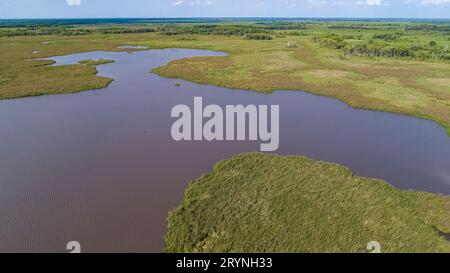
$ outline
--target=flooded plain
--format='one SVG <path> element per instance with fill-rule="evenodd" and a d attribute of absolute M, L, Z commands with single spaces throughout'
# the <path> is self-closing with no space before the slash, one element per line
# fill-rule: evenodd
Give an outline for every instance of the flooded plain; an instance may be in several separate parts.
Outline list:
<path fill-rule="evenodd" d="M 93 52 L 54 57 L 57 65 L 71 65 L 87 59 L 113 59 L 115 63 L 98 66 L 100 76 L 115 78 L 106 89 L 69 94 L 34 97 L 0 101 L 0 252 L 11 251 L 64 252 L 68 241 L 79 241 L 84 252 L 106 251 L 147 252 L 162 252 L 168 211 L 178 205 L 189 181 L 209 171 L 216 162 L 239 153 L 259 150 L 259 143 L 250 141 L 216 142 L 174 142 L 170 131 L 173 121 L 170 116 L 172 106 L 179 104 L 192 105 L 194 96 L 202 96 L 205 104 L 264 104 L 280 104 L 280 148 L 276 153 L 284 155 L 304 155 L 315 159 L 338 163 L 346 166 L 358 175 L 383 179 L 400 189 L 413 189 L 450 195 L 450 139 L 443 128 L 431 121 L 396 114 L 354 109 L 339 101 L 298 91 L 283 91 L 267 94 L 196 84 L 180 80 L 164 78 L 149 72 L 154 68 L 161 66 L 172 60 L 196 56 L 223 56 L 223 53 L 195 50 L 169 49 L 132 52 Z"/>

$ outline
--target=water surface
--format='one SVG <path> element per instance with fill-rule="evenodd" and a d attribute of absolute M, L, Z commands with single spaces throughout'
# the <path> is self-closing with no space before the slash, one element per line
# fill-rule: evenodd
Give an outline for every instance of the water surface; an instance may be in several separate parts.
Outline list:
<path fill-rule="evenodd" d="M 235 90 L 165 78 L 149 73 L 150 69 L 163 65 L 172 60 L 195 56 L 219 56 L 224 54 L 210 51 L 168 49 L 133 52 L 92 52 L 55 57 L 56 65 L 65 65 L 88 59 L 111 59 L 117 62 L 99 66 L 99 75 L 116 79 L 106 89 L 72 94 L 44 96 L 0 101 L 0 251 L 64 251 L 67 241 L 80 241 L 83 251 L 108 251 L 157 252 L 162 250 L 168 211 L 179 204 L 189 181 L 211 170 L 214 163 L 238 153 L 259 150 L 259 142 L 173 142 L 170 135 L 171 120 L 170 111 L 175 104 L 193 104 L 193 96 L 202 96 L 205 104 L 279 104 L 281 125 L 279 154 L 297 154 L 345 165 L 359 175 L 384 179 L 400 189 L 411 189 L 450 194 L 450 141 L 443 128 L 430 121 L 394 114 L 353 109 L 336 100 L 295 91 L 281 91 L 270 95 L 247 91 Z"/>

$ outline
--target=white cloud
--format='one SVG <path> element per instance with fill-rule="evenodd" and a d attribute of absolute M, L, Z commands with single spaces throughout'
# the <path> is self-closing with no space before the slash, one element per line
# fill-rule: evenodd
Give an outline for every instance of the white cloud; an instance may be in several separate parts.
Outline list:
<path fill-rule="evenodd" d="M 359 1 L 355 4 L 360 5 L 377 6 L 381 6 L 382 4 L 382 0 L 366 0 L 362 1 Z"/>
<path fill-rule="evenodd" d="M 426 5 L 437 5 L 450 3 L 450 0 L 422 0 L 421 3 L 421 4 Z"/>
<path fill-rule="evenodd" d="M 178 6 L 182 4 L 183 4 L 184 1 L 183 0 L 179 0 L 177 1 L 172 3 L 171 5 L 174 6 Z"/>
<path fill-rule="evenodd" d="M 398 4 L 394 2 L 399 2 L 405 5 L 427 6 L 436 5 L 434 6 L 450 4 L 450 0 L 404 0 L 400 1 L 378 0 L 301 0 L 272 0 L 278 2 L 283 2 L 290 7 L 301 6 L 303 2 L 303 4 L 307 4 L 313 6 L 325 6 L 329 7 L 334 6 L 346 6 L 357 5 L 374 7 L 389 6 Z"/>
<path fill-rule="evenodd" d="M 307 4 L 311 6 L 324 6 L 328 7 L 341 6 L 352 5 L 354 4 L 354 0 L 351 1 L 347 0 L 307 0 L 306 3 Z M 301 7 L 302 5 L 302 3 L 298 3 L 298 1 L 295 1 L 291 0 L 290 2 L 286 1 L 286 5 L 289 7 L 297 7 L 295 6 Z"/>
<path fill-rule="evenodd" d="M 66 0 L 66 3 L 70 6 L 80 6 L 81 4 L 81 0 Z"/>

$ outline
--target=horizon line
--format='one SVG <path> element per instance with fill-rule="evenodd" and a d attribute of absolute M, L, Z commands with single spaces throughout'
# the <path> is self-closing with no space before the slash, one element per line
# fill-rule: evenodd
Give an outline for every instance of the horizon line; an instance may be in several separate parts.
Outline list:
<path fill-rule="evenodd" d="M 34 17 L 12 18 L 0 18 L 0 20 L 81 20 L 104 19 L 314 19 L 346 19 L 353 20 L 364 19 L 369 20 L 373 19 L 380 20 L 378 19 L 393 20 L 450 20 L 450 17 L 339 17 L 302 17 L 280 16 L 222 16 L 218 17 L 202 16 L 196 17 Z"/>

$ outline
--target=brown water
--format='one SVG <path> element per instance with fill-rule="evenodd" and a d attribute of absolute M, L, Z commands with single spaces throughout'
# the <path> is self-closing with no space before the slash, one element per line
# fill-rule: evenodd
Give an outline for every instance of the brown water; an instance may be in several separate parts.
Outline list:
<path fill-rule="evenodd" d="M 353 109 L 336 100 L 295 91 L 281 91 L 270 95 L 247 91 L 235 90 L 165 78 L 149 73 L 151 69 L 165 64 L 169 61 L 186 57 L 224 54 L 197 50 L 152 50 L 132 53 L 91 52 L 54 58 L 59 65 L 70 64 L 86 59 L 115 59 L 116 63 L 99 66 L 100 75 L 115 78 L 114 82 L 106 89 L 65 95 L 56 95 L 0 101 L 0 251 L 64 252 L 67 241 L 79 241 L 84 252 L 106 251 L 157 252 L 162 250 L 168 211 L 178 205 L 190 180 L 210 171 L 214 163 L 238 153 L 260 149 L 258 142 L 173 142 L 170 135 L 171 120 L 170 113 L 173 106 L 180 103 L 192 105 L 194 96 L 202 96 L 205 104 L 280 104 L 281 137 L 279 154 L 297 154 L 345 165 L 359 175 L 384 179 L 399 188 L 420 190 L 450 194 L 450 140 L 443 129 L 433 122 L 395 114 Z"/>

